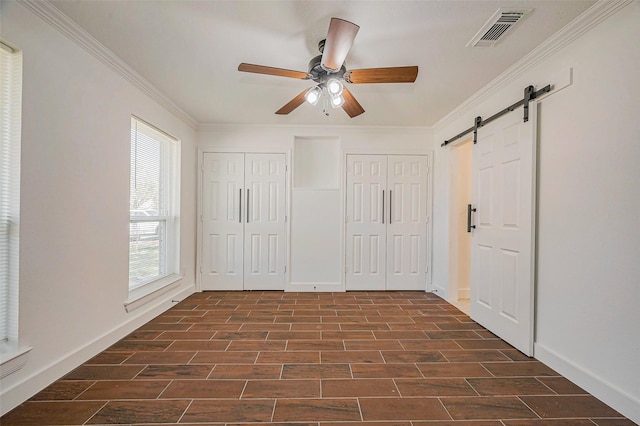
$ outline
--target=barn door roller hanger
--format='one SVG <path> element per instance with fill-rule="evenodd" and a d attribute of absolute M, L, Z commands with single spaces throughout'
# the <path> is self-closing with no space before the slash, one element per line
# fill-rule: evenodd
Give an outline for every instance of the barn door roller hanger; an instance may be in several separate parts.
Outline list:
<path fill-rule="evenodd" d="M 441 145 L 441 148 L 451 143 L 472 132 L 474 135 L 474 144 L 477 143 L 477 133 L 478 129 L 507 113 L 514 111 L 518 107 L 523 106 L 523 118 L 524 122 L 528 122 L 529 116 L 529 102 L 535 99 L 543 94 L 551 91 L 551 85 L 548 85 L 537 91 L 536 91 L 534 86 L 530 85 L 524 89 L 524 98 L 484 120 L 479 116 L 474 119 L 474 125 L 464 131 L 449 139 L 444 141 Z"/>

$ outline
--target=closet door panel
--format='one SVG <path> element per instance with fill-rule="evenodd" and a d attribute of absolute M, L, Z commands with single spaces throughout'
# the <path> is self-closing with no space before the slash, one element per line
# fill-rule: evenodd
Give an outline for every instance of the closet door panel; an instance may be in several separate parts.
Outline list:
<path fill-rule="evenodd" d="M 347 159 L 346 222 L 346 259 L 345 263 L 346 271 L 346 290 L 385 290 L 386 261 L 385 257 L 386 231 L 384 205 L 387 173 L 386 156 L 382 155 L 348 155 Z"/>
<path fill-rule="evenodd" d="M 386 290 L 426 290 L 427 240 L 427 204 L 428 190 L 427 185 L 428 165 L 427 156 L 410 156 L 388 155 L 388 166 L 387 183 L 390 209 L 389 214 L 390 220 L 387 227 L 387 244 L 386 249 L 387 267 Z"/>
<path fill-rule="evenodd" d="M 244 290 L 283 290 L 285 285 L 286 225 L 286 159 L 284 154 L 246 154 L 245 161 L 246 213 L 244 235 L 245 246 L 244 259 Z"/>
<path fill-rule="evenodd" d="M 203 159 L 202 198 L 202 213 L 203 229 L 201 273 L 203 290 L 243 290 L 243 225 L 240 214 L 244 183 L 244 155 L 235 153 L 205 153 Z"/>

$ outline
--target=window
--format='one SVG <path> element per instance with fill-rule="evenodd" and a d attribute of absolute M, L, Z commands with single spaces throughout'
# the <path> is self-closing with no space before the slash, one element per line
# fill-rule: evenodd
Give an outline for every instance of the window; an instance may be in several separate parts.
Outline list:
<path fill-rule="evenodd" d="M 21 52 L 0 40 L 0 143 L 0 345 L 3 352 L 11 352 L 17 349 L 18 337 L 18 294 L 19 284 L 18 280 L 19 260 L 18 254 L 19 242 L 20 149 L 21 131 L 22 56 Z"/>
<path fill-rule="evenodd" d="M 130 195 L 129 278 L 129 292 L 178 273 L 179 263 L 179 141 L 139 119 L 133 117 L 131 122 Z"/>

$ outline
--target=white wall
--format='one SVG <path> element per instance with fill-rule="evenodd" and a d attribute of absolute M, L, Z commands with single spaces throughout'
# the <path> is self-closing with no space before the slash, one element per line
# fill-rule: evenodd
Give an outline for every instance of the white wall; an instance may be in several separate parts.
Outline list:
<path fill-rule="evenodd" d="M 34 347 L 24 368 L 3 379 L 0 383 L 3 413 L 169 307 L 172 299 L 190 294 L 194 290 L 196 156 L 195 131 L 94 57 L 17 2 L 3 2 L 1 13 L 2 37 L 23 50 L 23 81 L 19 333 L 21 345 Z M 122 304 L 128 296 L 128 223 L 130 114 L 138 116 L 182 140 L 181 265 L 184 277 L 173 291 L 128 314 Z"/>
<path fill-rule="evenodd" d="M 640 165 L 640 119 L 640 48 L 640 2 L 635 1 L 568 45 L 535 64 L 471 107 L 462 109 L 435 129 L 437 144 L 472 125 L 474 115 L 488 116 L 521 98 L 523 87 L 533 84 L 540 88 L 561 72 L 573 68 L 573 84 L 542 99 L 539 108 L 539 173 L 535 356 L 635 421 L 640 421 L 640 226 Z M 448 243 L 445 231 L 448 227 L 448 149 L 436 149 L 436 189 L 434 205 L 434 285 L 446 290 L 448 279 Z"/>
<path fill-rule="evenodd" d="M 302 188 L 293 187 L 290 200 L 291 211 L 290 246 L 290 276 L 287 291 L 344 291 L 343 253 L 344 201 L 342 188 L 344 177 L 344 160 L 347 153 L 429 154 L 433 150 L 431 129 L 415 128 L 363 128 L 341 127 L 233 126 L 204 126 L 198 133 L 199 152 L 224 152 L 234 151 L 259 152 L 286 152 L 289 156 L 290 169 L 296 176 L 296 167 L 305 167 L 306 155 L 296 155 L 296 145 L 314 140 L 313 155 L 329 162 L 330 175 L 325 178 L 332 181 L 327 188 L 309 188 L 304 186 L 319 186 L 322 178 L 304 177 L 305 173 L 297 172 L 298 177 L 303 176 Z M 335 189 L 334 173 L 340 173 L 338 185 Z M 334 141 L 339 140 L 339 152 L 336 156 Z M 296 156 L 301 164 L 296 164 Z"/>

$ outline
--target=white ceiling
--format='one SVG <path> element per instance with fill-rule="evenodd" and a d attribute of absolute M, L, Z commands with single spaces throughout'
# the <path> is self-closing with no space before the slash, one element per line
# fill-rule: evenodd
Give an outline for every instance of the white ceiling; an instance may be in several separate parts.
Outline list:
<path fill-rule="evenodd" d="M 258 1 L 177 1 L 54 0 L 54 5 L 145 78 L 200 124 L 218 123 L 314 125 L 431 126 L 465 100 L 596 2 L 592 0 L 536 1 L 484 1 L 480 0 L 418 1 Z M 414 65 L 420 66 L 415 84 L 371 84 L 349 85 L 350 89 L 367 112 L 351 120 L 341 109 L 325 118 L 320 108 L 304 104 L 287 116 L 278 116 L 273 113 L 307 87 L 312 87 L 313 82 L 293 79 L 237 72 L 238 63 L 245 62 L 307 72 L 308 61 L 319 53 L 317 45 L 326 35 L 331 16 L 358 23 L 360 29 L 346 62 L 348 69 Z M 464 46 L 500 7 L 533 9 L 507 36 L 494 47 L 469 48 Z"/>

